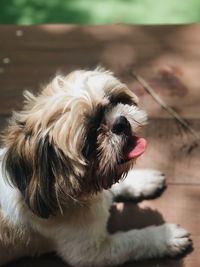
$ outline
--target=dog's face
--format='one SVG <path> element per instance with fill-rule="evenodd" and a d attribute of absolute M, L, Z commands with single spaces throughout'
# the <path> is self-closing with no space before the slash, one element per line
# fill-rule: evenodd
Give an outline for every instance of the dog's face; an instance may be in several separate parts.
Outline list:
<path fill-rule="evenodd" d="M 100 191 L 109 188 L 123 177 L 132 166 L 136 158 L 144 152 L 146 143 L 144 139 L 136 137 L 138 129 L 146 123 L 146 113 L 137 107 L 137 97 L 122 83 L 109 72 L 99 69 L 92 71 L 76 71 L 65 77 L 57 76 L 37 97 L 26 92 L 26 104 L 22 111 L 13 115 L 4 139 L 7 150 L 4 162 L 5 170 L 11 183 L 19 189 L 24 197 L 27 204 L 32 211 L 39 216 L 46 218 L 60 209 L 71 199 L 80 200 Z"/>

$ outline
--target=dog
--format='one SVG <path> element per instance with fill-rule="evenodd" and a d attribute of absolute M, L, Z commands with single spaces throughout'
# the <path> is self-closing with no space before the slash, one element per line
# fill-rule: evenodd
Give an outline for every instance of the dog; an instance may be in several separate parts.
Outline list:
<path fill-rule="evenodd" d="M 25 101 L 23 110 L 19 112 L 14 112 L 7 128 L 3 133 L 1 155 L 0 190 L 0 265 L 24 256 L 33 256 L 48 252 L 54 251 L 66 262 L 72 266 L 80 267 L 89 266 L 111 266 L 118 265 L 131 261 L 160 257 L 178 255 L 187 249 L 191 244 L 187 231 L 173 224 L 164 224 L 160 226 L 152 226 L 139 230 L 138 229 L 110 234 L 107 229 L 110 208 L 115 198 L 120 196 L 126 198 L 149 198 L 165 186 L 165 178 L 161 172 L 152 170 L 132 170 L 135 160 L 145 151 L 147 143 L 144 138 L 138 137 L 138 133 L 147 121 L 147 113 L 138 107 L 138 97 L 131 91 L 110 72 L 101 68 L 90 71 L 78 70 L 73 72 L 66 76 L 58 75 L 37 95 L 25 91 Z"/>

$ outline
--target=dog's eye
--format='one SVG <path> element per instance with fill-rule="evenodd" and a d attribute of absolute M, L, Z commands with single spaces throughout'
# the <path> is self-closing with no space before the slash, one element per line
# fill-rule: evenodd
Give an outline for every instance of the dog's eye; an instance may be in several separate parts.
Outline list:
<path fill-rule="evenodd" d="M 99 105 L 98 107 L 97 105 L 96 111 L 93 116 L 88 119 L 88 129 L 87 134 L 85 147 L 83 149 L 83 155 L 86 157 L 88 157 L 96 151 L 96 144 L 97 140 L 98 130 L 103 120 L 106 108 L 106 106 Z"/>
<path fill-rule="evenodd" d="M 120 103 L 124 104 L 133 105 L 137 105 L 131 97 L 132 96 L 130 96 L 123 92 L 122 92 L 118 94 L 113 94 L 109 95 L 108 100 L 109 98 L 109 100 L 112 105 L 116 105 Z"/>

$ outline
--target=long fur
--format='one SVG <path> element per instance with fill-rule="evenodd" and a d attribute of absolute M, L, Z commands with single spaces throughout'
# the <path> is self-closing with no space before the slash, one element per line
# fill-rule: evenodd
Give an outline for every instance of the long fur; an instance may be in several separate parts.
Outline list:
<path fill-rule="evenodd" d="M 57 252 L 65 261 L 75 266 L 104 266 L 123 263 L 128 260 L 171 254 L 175 251 L 167 249 L 167 244 L 162 250 L 156 245 L 149 250 L 144 245 L 144 252 L 139 252 L 142 247 L 142 238 L 138 237 L 136 232 L 125 233 L 112 236 L 108 234 L 106 226 L 112 201 L 112 195 L 108 189 L 114 192 L 126 193 L 126 189 L 120 190 L 122 182 L 118 184 L 118 189 L 112 186 L 122 180 L 133 166 L 134 160 L 128 161 L 125 156 L 128 152 L 128 147 L 134 143 L 130 141 L 140 128 L 146 124 L 147 114 L 138 107 L 138 98 L 110 72 L 102 69 L 97 69 L 93 71 L 76 71 L 66 76 L 56 76 L 37 96 L 25 91 L 25 102 L 22 111 L 14 113 L 3 136 L 4 148 L 1 152 L 0 197 L 0 264 L 4 263 L 22 256 L 38 254 L 53 250 Z M 119 116 L 125 117 L 131 130 L 130 135 L 125 133 L 119 134 L 114 133 L 113 126 Z M 153 228 L 143 230 L 149 237 L 150 248 L 157 230 Z M 154 191 L 156 191 L 159 183 L 163 184 L 161 176 L 157 175 Z M 159 230 L 163 236 L 166 231 L 165 227 Z M 188 246 L 188 239 L 180 248 Z M 174 231 L 168 225 L 167 229 L 170 233 Z M 138 186 L 130 184 L 132 190 Z M 11 253 L 6 254 L 9 248 Z"/>

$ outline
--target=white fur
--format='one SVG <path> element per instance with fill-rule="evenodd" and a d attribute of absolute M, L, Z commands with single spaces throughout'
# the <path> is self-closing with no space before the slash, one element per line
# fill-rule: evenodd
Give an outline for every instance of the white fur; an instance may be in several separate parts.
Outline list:
<path fill-rule="evenodd" d="M 59 211 L 56 215 L 43 219 L 32 213 L 18 189 L 10 184 L 4 175 L 0 166 L 0 265 L 23 256 L 39 254 L 49 251 L 55 251 L 61 258 L 72 266 L 81 267 L 99 267 L 120 265 L 128 261 L 145 259 L 179 254 L 190 245 L 188 234 L 185 230 L 172 224 L 166 224 L 159 226 L 152 226 L 139 230 L 133 230 L 111 234 L 107 231 L 107 224 L 109 216 L 109 211 L 113 201 L 113 196 L 119 196 L 137 198 L 151 196 L 164 187 L 165 180 L 161 172 L 150 170 L 142 171 L 131 171 L 123 182 L 116 184 L 109 190 L 101 192 L 94 196 L 89 196 L 85 202 L 77 202 L 69 201 L 62 208 L 62 215 Z M 66 156 L 72 160 L 75 167 L 76 173 L 80 178 L 86 165 L 85 160 L 79 151 L 83 144 L 83 134 L 85 130 L 85 113 L 91 114 L 95 112 L 96 106 L 109 99 L 105 97 L 113 93 L 125 92 L 137 103 L 137 97 L 110 72 L 97 69 L 93 71 L 76 71 L 66 77 L 58 76 L 46 87 L 43 93 L 36 97 L 29 93 L 26 94 L 27 102 L 27 108 L 14 116 L 15 120 L 28 127 L 34 132 L 44 136 L 48 133 L 49 137 Z M 117 116 L 124 116 L 129 120 L 134 135 L 138 128 L 146 123 L 146 113 L 134 105 L 119 104 L 107 111 L 106 117 L 107 123 L 113 124 Z M 106 151 L 117 153 L 121 143 L 121 137 L 114 136 L 108 128 L 107 136 L 111 135 L 104 146 L 109 148 Z M 51 118 L 60 110 L 63 114 L 52 124 Z M 1 163 L 4 157 L 5 150 L 1 150 Z M 108 163 L 110 158 L 111 153 L 107 153 Z M 10 139 L 13 143 L 14 138 L 11 133 Z M 3 233 L 4 229 L 8 232 L 7 236 Z M 12 241 L 12 235 L 16 237 Z"/>
<path fill-rule="evenodd" d="M 173 224 L 166 224 L 159 226 L 153 226 L 140 230 L 131 230 L 127 232 L 120 232 L 110 235 L 107 230 L 107 223 L 109 216 L 109 210 L 112 203 L 113 194 L 106 190 L 93 199 L 90 207 L 82 207 L 78 206 L 73 208 L 73 214 L 68 214 L 67 209 L 61 218 L 41 219 L 31 213 L 25 205 L 24 207 L 19 191 L 13 188 L 5 182 L 4 178 L 1 174 L 0 179 L 0 198 L 1 210 L 10 223 L 17 227 L 22 226 L 45 238 L 52 240 L 53 246 L 48 249 L 53 250 L 67 262 L 73 266 L 110 266 L 122 264 L 127 261 L 144 259 L 145 258 L 160 257 L 168 255 L 176 255 L 182 252 L 190 243 L 187 232 L 183 229 Z M 114 194 L 131 195 L 132 191 L 132 197 L 137 197 L 141 195 L 143 191 L 143 185 L 146 192 L 145 196 L 150 195 L 164 184 L 164 179 L 160 172 L 152 171 L 135 172 L 131 171 L 126 180 L 114 186 L 113 189 Z M 18 250 L 17 253 L 13 253 L 6 261 L 13 260 L 23 255 L 27 255 L 27 251 L 22 251 Z M 34 246 L 35 253 L 42 253 L 39 238 L 38 245 L 39 251 Z M 0 254 L 0 264 L 5 263 L 5 259 Z M 28 250 L 32 251 L 30 242 Z M 142 173 L 145 179 L 143 180 Z"/>
<path fill-rule="evenodd" d="M 131 125 L 132 130 L 136 133 L 140 127 L 145 125 L 147 122 L 147 116 L 146 112 L 140 109 L 136 106 L 125 105 L 120 103 L 119 103 L 111 110 L 106 114 L 106 118 L 109 124 L 112 125 L 117 118 L 117 117 L 121 116 L 125 116 L 127 118 Z M 133 115 L 134 113 L 134 119 L 133 117 L 132 113 Z"/>
<path fill-rule="evenodd" d="M 119 195 L 124 197 L 125 198 L 147 198 L 152 196 L 162 189 L 165 185 L 165 178 L 163 174 L 159 171 L 150 169 L 146 169 L 142 170 L 130 170 L 126 178 L 123 182 L 120 182 L 120 185 L 118 184 L 113 185 L 112 190 L 115 195 Z"/>

